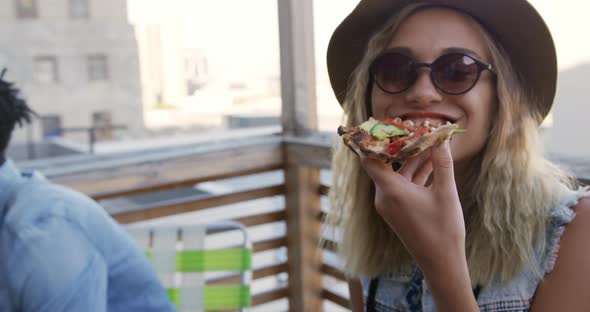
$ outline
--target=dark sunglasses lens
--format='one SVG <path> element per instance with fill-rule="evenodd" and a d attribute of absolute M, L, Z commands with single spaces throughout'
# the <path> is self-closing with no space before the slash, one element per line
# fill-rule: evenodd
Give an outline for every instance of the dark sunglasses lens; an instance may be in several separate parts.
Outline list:
<path fill-rule="evenodd" d="M 459 94 L 467 91 L 474 86 L 477 81 L 479 74 L 479 70 L 478 65 L 474 59 L 464 54 L 448 54 L 442 56 L 432 64 L 432 74 L 435 81 L 441 89 L 448 93 L 455 94 Z"/>
<path fill-rule="evenodd" d="M 406 90 L 415 80 L 415 76 L 414 63 L 412 59 L 402 54 L 396 53 L 388 53 L 377 58 L 372 65 L 372 73 L 375 80 L 379 87 L 386 92 L 395 93 Z"/>

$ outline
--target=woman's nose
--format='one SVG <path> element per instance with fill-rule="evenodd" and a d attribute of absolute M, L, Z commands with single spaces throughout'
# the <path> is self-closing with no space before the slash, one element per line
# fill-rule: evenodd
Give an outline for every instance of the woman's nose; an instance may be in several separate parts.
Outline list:
<path fill-rule="evenodd" d="M 433 83 L 429 69 L 423 69 L 418 72 L 416 81 L 406 92 L 406 98 L 407 102 L 420 107 L 426 107 L 441 101 L 442 99 L 442 94 L 436 87 Z"/>

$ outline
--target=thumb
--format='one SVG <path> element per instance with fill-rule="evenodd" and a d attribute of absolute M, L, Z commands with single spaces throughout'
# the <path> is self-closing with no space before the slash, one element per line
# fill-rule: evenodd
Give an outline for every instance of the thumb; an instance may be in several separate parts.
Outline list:
<path fill-rule="evenodd" d="M 446 140 L 441 144 L 432 148 L 432 152 L 431 157 L 433 165 L 433 170 L 434 178 L 433 185 L 436 186 L 455 185 L 453 161 L 450 149 L 449 140 Z"/>

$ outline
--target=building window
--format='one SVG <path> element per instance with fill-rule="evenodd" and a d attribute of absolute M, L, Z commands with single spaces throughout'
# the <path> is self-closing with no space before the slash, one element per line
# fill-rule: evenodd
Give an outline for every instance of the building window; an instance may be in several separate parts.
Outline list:
<path fill-rule="evenodd" d="M 102 54 L 92 55 L 88 56 L 87 62 L 88 74 L 88 79 L 91 81 L 96 81 L 107 80 L 109 79 L 108 60 L 106 55 Z"/>
<path fill-rule="evenodd" d="M 46 84 L 53 84 L 58 82 L 58 65 L 57 60 L 55 56 L 40 56 L 35 58 L 35 75 L 36 79 L 39 83 Z"/>
<path fill-rule="evenodd" d="M 34 19 L 38 17 L 38 10 L 37 0 L 15 0 L 16 4 L 16 13 L 18 18 L 23 19 Z"/>
<path fill-rule="evenodd" d="M 49 139 L 58 137 L 62 137 L 63 135 L 62 123 L 61 116 L 57 115 L 46 115 L 40 117 L 42 126 L 43 138 L 45 139 Z"/>
<path fill-rule="evenodd" d="M 69 0 L 69 4 L 70 16 L 73 19 L 89 19 L 90 15 L 90 5 L 89 0 Z"/>

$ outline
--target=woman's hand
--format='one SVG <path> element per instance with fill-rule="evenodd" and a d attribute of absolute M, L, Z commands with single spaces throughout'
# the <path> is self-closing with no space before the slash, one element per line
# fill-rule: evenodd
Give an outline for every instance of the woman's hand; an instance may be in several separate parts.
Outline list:
<path fill-rule="evenodd" d="M 464 256 L 465 236 L 465 225 L 454 177 L 453 162 L 447 141 L 419 156 L 408 161 L 396 172 L 392 170 L 390 166 L 377 160 L 367 159 L 363 160 L 363 167 L 374 182 L 376 190 L 375 205 L 377 211 L 397 234 L 418 263 L 426 269 L 436 265 L 442 259 L 451 253 L 455 253 L 459 256 Z"/>
<path fill-rule="evenodd" d="M 406 162 L 396 173 L 389 165 L 373 159 L 364 159 L 361 164 L 374 182 L 376 191 L 375 206 L 377 211 L 400 238 L 423 272 L 435 295 L 437 291 L 443 297 L 436 300 L 439 309 L 444 310 L 438 303 L 442 300 L 449 300 L 448 295 L 458 299 L 457 295 L 474 303 L 465 254 L 465 224 L 454 176 L 453 162 L 448 141 Z M 447 291 L 453 290 L 452 294 Z"/>

